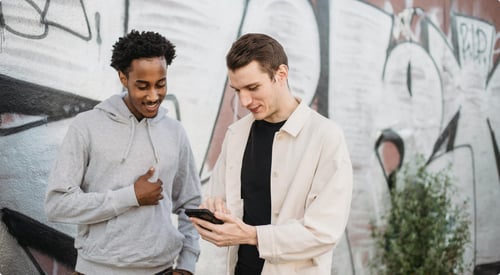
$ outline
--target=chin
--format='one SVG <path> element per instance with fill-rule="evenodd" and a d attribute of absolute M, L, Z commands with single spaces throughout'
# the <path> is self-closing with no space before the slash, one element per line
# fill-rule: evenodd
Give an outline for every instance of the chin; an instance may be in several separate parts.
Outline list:
<path fill-rule="evenodd" d="M 142 113 L 143 117 L 146 118 L 153 118 L 157 116 L 158 114 L 158 112 L 153 113 L 149 113 L 150 112 L 146 113 Z"/>
<path fill-rule="evenodd" d="M 256 113 L 258 114 L 253 114 L 255 120 L 263 120 L 267 117 L 263 114 Z"/>

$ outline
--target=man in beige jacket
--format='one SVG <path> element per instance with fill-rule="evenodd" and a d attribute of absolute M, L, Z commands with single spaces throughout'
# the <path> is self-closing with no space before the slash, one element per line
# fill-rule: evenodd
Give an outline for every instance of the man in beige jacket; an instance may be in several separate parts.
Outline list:
<path fill-rule="evenodd" d="M 263 34 L 246 34 L 234 42 L 226 58 L 230 85 L 238 95 L 241 105 L 252 112 L 228 127 L 221 151 L 209 183 L 209 189 L 205 202 L 200 206 L 212 211 L 225 224 L 215 224 L 196 218 L 191 218 L 202 238 L 218 246 L 228 246 L 227 274 L 245 275 L 250 274 L 312 274 L 317 275 L 330 274 L 333 250 L 344 232 L 348 218 L 352 194 L 352 168 L 343 132 L 337 124 L 317 113 L 291 94 L 288 84 L 288 60 L 283 48 L 275 39 Z"/>

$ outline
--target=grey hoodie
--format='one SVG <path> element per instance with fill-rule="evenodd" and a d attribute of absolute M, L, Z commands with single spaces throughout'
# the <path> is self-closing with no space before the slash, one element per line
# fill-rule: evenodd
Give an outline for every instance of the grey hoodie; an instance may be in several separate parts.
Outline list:
<path fill-rule="evenodd" d="M 195 266 L 199 253 L 199 236 L 184 212 L 184 208 L 197 208 L 201 202 L 201 191 L 199 178 L 188 139 L 184 129 L 179 122 L 167 116 L 165 108 L 160 108 L 157 117 L 142 119 L 139 123 L 124 103 L 123 94 L 113 96 L 99 104 L 92 110 L 78 114 L 69 128 L 49 178 L 45 204 L 45 210 L 50 221 L 77 224 L 78 228 L 75 245 L 78 251 L 77 270 L 86 274 L 153 274 L 173 265 L 177 256 L 177 268 L 188 270 L 194 273 Z M 163 184 L 163 198 L 157 206 L 139 206 L 134 189 L 134 182 L 152 166 L 156 166 L 156 171 Z M 171 213 L 178 214 L 178 226 L 176 229 L 171 219 Z"/>

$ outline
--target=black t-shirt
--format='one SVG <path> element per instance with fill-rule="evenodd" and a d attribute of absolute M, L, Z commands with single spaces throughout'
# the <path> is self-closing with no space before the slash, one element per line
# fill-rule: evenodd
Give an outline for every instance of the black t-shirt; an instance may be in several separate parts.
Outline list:
<path fill-rule="evenodd" d="M 270 224 L 271 214 L 271 205 L 270 182 L 272 154 L 272 147 L 275 133 L 282 127 L 285 121 L 277 123 L 270 123 L 263 120 L 256 120 L 253 124 L 251 129 L 244 154 L 241 171 L 241 196 L 244 201 L 244 212 L 243 221 L 250 225 L 263 225 Z M 238 259 L 235 275 L 260 275 L 265 261 L 259 257 L 257 247 L 253 245 L 240 245 L 238 252 Z"/>

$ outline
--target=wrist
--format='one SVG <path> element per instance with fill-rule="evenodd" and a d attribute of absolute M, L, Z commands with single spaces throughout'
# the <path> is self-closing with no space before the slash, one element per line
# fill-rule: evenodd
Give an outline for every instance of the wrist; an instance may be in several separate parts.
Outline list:
<path fill-rule="evenodd" d="M 257 230 L 256 226 L 250 226 L 249 231 L 249 244 L 252 245 L 258 246 Z"/>

